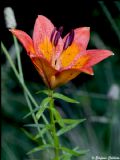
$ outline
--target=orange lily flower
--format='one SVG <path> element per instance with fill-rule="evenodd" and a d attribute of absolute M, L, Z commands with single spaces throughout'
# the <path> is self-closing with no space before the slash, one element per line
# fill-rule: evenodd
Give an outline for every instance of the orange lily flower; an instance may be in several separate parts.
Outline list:
<path fill-rule="evenodd" d="M 10 29 L 10 30 L 19 40 L 23 45 L 26 50 L 28 55 L 32 61 L 35 67 L 42 78 L 44 82 L 49 88 L 53 89 L 61 85 L 66 83 L 71 80 L 77 76 L 82 72 L 92 75 L 93 75 L 93 71 L 92 66 L 96 64 L 106 58 L 114 54 L 111 51 L 98 49 L 86 50 L 90 35 L 89 27 L 84 27 L 78 28 L 73 30 L 62 39 L 61 36 L 63 29 L 63 27 L 61 27 L 57 30 L 49 19 L 41 15 L 39 15 L 36 20 L 33 33 L 33 39 L 31 39 L 29 35 L 24 32 L 20 30 L 14 29 Z"/>

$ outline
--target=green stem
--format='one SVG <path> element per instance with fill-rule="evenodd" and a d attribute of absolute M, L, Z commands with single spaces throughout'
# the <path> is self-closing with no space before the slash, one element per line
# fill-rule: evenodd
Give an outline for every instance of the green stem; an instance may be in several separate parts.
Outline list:
<path fill-rule="evenodd" d="M 16 69 L 16 68 L 8 52 L 3 43 L 1 43 L 1 46 L 7 58 L 8 59 L 11 66 L 18 80 L 22 86 L 22 88 L 23 88 L 26 100 L 27 100 L 28 106 L 31 112 L 33 111 L 31 104 L 31 102 L 32 102 L 36 108 L 37 106 L 38 108 L 38 105 L 34 98 L 33 97 L 24 83 L 24 81 L 23 76 L 21 72 L 22 72 L 22 70 L 20 62 L 19 61 L 18 69 L 19 67 L 19 71 L 21 74 L 21 78 L 17 70 Z M 34 113 L 32 113 L 32 116 L 35 123 L 36 124 L 38 125 L 38 122 Z M 43 114 L 42 117 L 45 123 L 48 124 L 48 122 L 45 116 Z M 17 57 L 20 61 L 19 53 L 17 51 Z M 44 144 L 46 144 L 45 140 L 44 139 L 43 137 L 42 139 Z M 39 133 L 40 133 L 40 129 L 41 128 L 37 127 Z M 30 102 L 29 99 L 30 99 L 32 101 Z"/>
<path fill-rule="evenodd" d="M 53 111 L 52 109 L 55 107 L 54 104 L 54 99 L 52 95 L 53 93 L 53 91 L 50 91 L 49 97 L 51 97 L 50 108 L 50 115 L 51 127 L 52 125 L 51 129 L 51 133 L 53 138 L 55 150 L 55 155 L 54 160 L 60 160 L 59 155 L 59 147 L 60 149 L 59 139 L 57 135 L 56 130 L 55 121 Z"/>
<path fill-rule="evenodd" d="M 15 36 L 13 36 L 13 38 L 16 50 L 17 58 L 18 67 L 19 73 L 19 77 L 20 77 L 22 82 L 24 83 L 24 79 L 22 69 L 21 59 L 20 54 L 20 50 L 19 49 L 17 40 Z M 29 94 L 26 93 L 25 89 L 23 90 L 24 94 L 24 95 L 28 104 L 30 111 L 32 111 L 32 106 L 28 96 L 29 95 L 32 101 L 36 107 L 38 106 L 36 102 L 30 94 L 28 93 Z M 34 113 L 32 113 L 32 116 L 35 123 L 36 124 L 38 125 L 38 121 Z M 45 140 L 43 135 L 41 135 L 42 140 L 43 144 L 46 144 L 46 140 Z M 44 120 L 47 125 L 48 123 L 47 119 L 43 116 L 43 120 Z M 39 135 L 41 132 L 41 131 L 39 127 L 37 127 L 37 128 Z M 50 139 L 50 141 L 51 141 L 50 137 L 47 133 L 48 139 Z"/>
<path fill-rule="evenodd" d="M 17 40 L 15 36 L 13 36 L 13 38 L 15 46 L 17 58 L 18 68 L 19 72 L 19 76 L 21 80 L 22 83 L 24 83 L 24 79 L 22 70 L 22 66 L 21 61 L 20 52 Z M 25 90 L 26 89 L 23 90 L 25 98 L 29 107 L 30 111 L 32 111 L 32 106 L 28 96 Z M 36 125 L 37 123 L 38 125 L 38 122 L 36 118 L 35 114 L 32 114 L 33 119 Z M 43 143 L 44 144 L 46 144 L 46 142 L 43 136 L 41 136 Z M 38 126 L 37 128 L 39 135 L 41 132 L 40 128 Z"/>
<path fill-rule="evenodd" d="M 13 38 L 15 46 L 17 58 L 18 67 L 19 73 L 21 80 L 22 81 L 24 82 L 24 79 L 22 69 L 21 59 L 20 55 L 20 51 L 17 40 L 15 36 L 13 36 Z"/>

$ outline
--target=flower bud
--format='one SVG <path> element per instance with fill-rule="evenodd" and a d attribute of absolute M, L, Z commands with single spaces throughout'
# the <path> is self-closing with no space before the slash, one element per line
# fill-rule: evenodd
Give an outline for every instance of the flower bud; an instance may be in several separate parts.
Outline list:
<path fill-rule="evenodd" d="M 8 7 L 4 8 L 4 15 L 5 19 L 6 27 L 10 29 L 13 28 L 11 29 L 16 28 L 17 25 L 14 13 L 13 9 L 11 7 Z"/>

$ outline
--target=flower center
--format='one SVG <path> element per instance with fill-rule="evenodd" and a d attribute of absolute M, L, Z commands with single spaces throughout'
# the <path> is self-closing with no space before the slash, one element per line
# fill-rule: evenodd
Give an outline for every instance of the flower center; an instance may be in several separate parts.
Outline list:
<path fill-rule="evenodd" d="M 60 66 L 61 66 L 61 62 L 60 62 L 61 60 L 62 59 L 60 58 L 65 59 L 61 61 L 66 61 L 64 62 L 62 62 L 64 65 L 62 66 L 66 66 L 73 60 L 70 60 L 74 58 L 73 57 L 72 55 L 70 58 L 71 53 L 73 55 L 74 52 L 74 55 L 77 51 L 78 53 L 78 50 L 76 46 L 72 45 L 72 43 L 74 39 L 74 33 L 75 35 L 73 28 L 69 34 L 68 34 L 66 38 L 63 46 L 63 50 L 60 57 L 56 59 L 54 55 L 52 61 L 53 68 L 54 66 L 55 68 L 55 69 L 59 70 Z M 57 32 L 56 27 L 54 28 L 51 34 L 50 40 L 52 44 L 56 47 L 61 36 L 63 31 L 63 27 L 62 26 L 60 27 L 59 28 Z M 69 55 L 69 59 L 68 57 Z"/>
<path fill-rule="evenodd" d="M 54 27 L 53 31 L 52 31 L 50 39 L 51 43 L 53 43 L 55 47 L 56 46 L 57 46 L 59 40 L 62 34 L 63 30 L 63 26 L 59 27 L 58 31 L 57 32 L 56 27 Z M 66 50 L 72 43 L 74 39 L 74 30 L 72 29 L 70 33 L 68 35 L 64 43 L 63 50 Z"/>

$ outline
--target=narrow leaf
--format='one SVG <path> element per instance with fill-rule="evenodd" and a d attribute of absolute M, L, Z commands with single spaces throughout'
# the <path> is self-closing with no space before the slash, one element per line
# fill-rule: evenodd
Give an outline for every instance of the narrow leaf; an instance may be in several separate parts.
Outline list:
<path fill-rule="evenodd" d="M 55 98 L 61 99 L 67 102 L 72 103 L 79 103 L 79 102 L 73 99 L 63 95 L 63 94 L 58 93 L 54 93 L 53 96 Z"/>
<path fill-rule="evenodd" d="M 39 132 L 41 133 L 38 133 L 35 137 L 35 139 L 38 139 L 39 138 L 49 130 L 51 126 L 49 125 L 45 125 L 45 127 Z"/>
<path fill-rule="evenodd" d="M 56 122 L 62 127 L 64 127 L 65 126 L 62 118 L 60 114 L 57 110 L 58 109 L 52 108 L 51 109 L 52 111 L 56 120 L 54 121 Z"/>
<path fill-rule="evenodd" d="M 87 119 L 63 119 L 63 121 L 65 124 L 69 124 L 78 123 L 76 122 L 80 123 L 86 120 Z"/>
<path fill-rule="evenodd" d="M 23 119 L 24 119 L 28 117 L 34 113 L 39 110 L 39 107 L 36 108 L 24 116 Z"/>
<path fill-rule="evenodd" d="M 60 157 L 60 160 L 71 160 L 72 155 L 68 153 L 64 154 Z"/>
<path fill-rule="evenodd" d="M 66 153 L 60 156 L 60 160 L 71 160 L 71 157 L 74 156 L 69 153 L 64 152 Z M 76 151 L 80 148 L 78 147 L 76 147 L 72 150 Z"/>
<path fill-rule="evenodd" d="M 52 98 L 48 97 L 44 99 L 41 104 L 40 107 L 39 111 L 36 113 L 36 117 L 38 121 L 47 107 L 48 109 L 48 103 L 49 103 L 51 99 Z"/>
<path fill-rule="evenodd" d="M 44 144 L 46 145 L 42 145 L 33 149 L 26 154 L 30 154 L 33 153 L 43 150 L 50 148 L 53 148 L 53 145 L 49 144 Z"/>
<path fill-rule="evenodd" d="M 36 94 L 45 93 L 43 94 L 49 95 L 51 91 L 52 93 L 52 90 L 51 90 L 39 90 L 41 91 L 37 91 Z"/>
<path fill-rule="evenodd" d="M 35 140 L 34 136 L 23 128 L 20 129 L 25 133 L 25 134 L 27 137 L 34 141 L 35 141 Z"/>
<path fill-rule="evenodd" d="M 71 124 L 64 127 L 57 132 L 58 137 L 59 136 L 69 131 L 75 127 L 80 123 L 84 121 L 84 119 L 80 119 L 82 120 L 76 120 L 72 121 L 72 123 Z"/>
<path fill-rule="evenodd" d="M 70 155 L 78 156 L 86 154 L 89 150 L 85 150 L 77 151 L 69 149 L 64 147 L 60 147 L 60 149 L 66 152 L 72 154 Z"/>
<path fill-rule="evenodd" d="M 44 128 L 45 125 L 43 124 L 26 124 L 23 126 L 28 127 L 33 127 L 38 128 L 36 127 Z"/>

